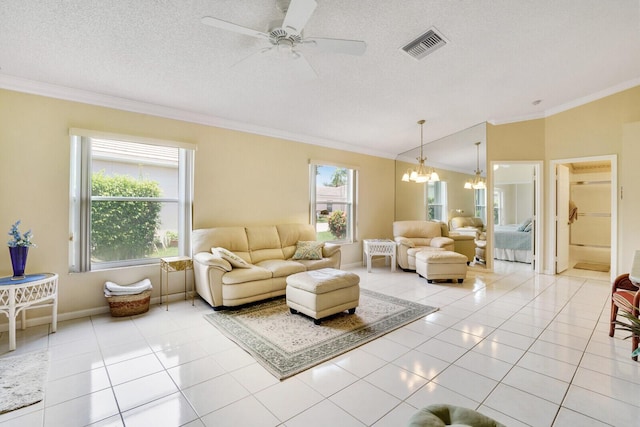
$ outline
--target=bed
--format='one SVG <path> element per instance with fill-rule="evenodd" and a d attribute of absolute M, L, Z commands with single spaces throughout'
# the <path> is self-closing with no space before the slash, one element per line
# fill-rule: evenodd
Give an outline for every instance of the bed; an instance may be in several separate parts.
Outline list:
<path fill-rule="evenodd" d="M 527 263 L 531 263 L 533 258 L 532 229 L 532 225 L 530 219 L 520 224 L 504 225 L 496 225 L 494 228 L 494 259 L 501 260 Z"/>

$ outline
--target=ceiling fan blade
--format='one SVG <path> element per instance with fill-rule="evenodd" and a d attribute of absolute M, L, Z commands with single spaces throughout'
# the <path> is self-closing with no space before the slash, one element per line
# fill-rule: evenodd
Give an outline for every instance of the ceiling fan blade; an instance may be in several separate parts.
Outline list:
<path fill-rule="evenodd" d="M 366 44 L 364 41 L 326 38 L 308 38 L 303 41 L 304 47 L 312 49 L 313 51 L 337 53 L 361 56 L 366 52 Z"/>
<path fill-rule="evenodd" d="M 231 66 L 243 73 L 254 73 L 256 69 L 260 71 L 258 78 L 272 82 L 277 81 L 294 83 L 308 81 L 318 78 L 317 74 L 309 63 L 300 52 L 289 50 L 278 50 L 277 45 L 254 52 Z"/>
<path fill-rule="evenodd" d="M 316 72 L 311 65 L 302 54 L 298 53 L 297 56 L 294 56 L 290 63 L 293 68 L 294 72 L 300 80 L 307 81 L 316 79 L 318 76 Z"/>
<path fill-rule="evenodd" d="M 317 6 L 316 0 L 291 0 L 285 17 L 282 26 L 285 30 L 289 30 L 297 34 L 300 34 Z"/>
<path fill-rule="evenodd" d="M 203 24 L 222 29 L 258 38 L 264 38 L 268 39 L 268 35 L 262 32 L 248 28 L 232 23 L 209 16 L 205 16 L 200 20 Z"/>

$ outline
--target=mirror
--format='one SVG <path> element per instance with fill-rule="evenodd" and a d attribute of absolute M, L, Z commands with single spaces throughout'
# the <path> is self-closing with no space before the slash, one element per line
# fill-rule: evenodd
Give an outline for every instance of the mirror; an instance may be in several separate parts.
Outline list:
<path fill-rule="evenodd" d="M 517 162 L 492 162 L 493 176 L 493 212 L 494 222 L 492 238 L 494 259 L 498 262 L 516 262 L 529 265 L 531 269 L 535 268 L 535 255 L 539 246 L 539 240 L 540 232 L 536 215 L 538 210 L 540 190 L 540 181 L 535 178 L 540 175 L 541 164 L 537 163 Z"/>
<path fill-rule="evenodd" d="M 474 173 L 478 166 L 482 170 L 481 177 L 486 178 L 486 124 L 485 122 L 446 137 L 430 142 L 424 142 L 423 153 L 427 158 L 426 165 L 435 169 L 438 173 L 442 184 L 420 184 L 402 181 L 402 176 L 408 169 L 417 167 L 417 158 L 420 154 L 420 146 L 399 154 L 396 158 L 395 189 L 395 220 L 426 220 L 435 215 L 437 220 L 442 220 L 448 224 L 452 217 L 459 216 L 474 217 L 478 214 L 485 214 L 486 199 L 476 205 L 475 190 L 464 188 L 465 183 L 476 178 Z M 474 144 L 480 142 L 479 150 Z M 486 225 L 486 217 L 482 223 Z M 483 195 L 487 192 L 479 192 Z"/>

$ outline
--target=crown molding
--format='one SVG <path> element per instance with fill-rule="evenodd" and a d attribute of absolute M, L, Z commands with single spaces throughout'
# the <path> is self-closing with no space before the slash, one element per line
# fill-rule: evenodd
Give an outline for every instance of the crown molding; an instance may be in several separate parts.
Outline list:
<path fill-rule="evenodd" d="M 367 148 L 342 142 L 295 133 L 282 130 L 235 121 L 200 113 L 108 95 L 69 87 L 31 80 L 0 73 L 0 88 L 20 92 L 114 109 L 149 115 L 220 128 L 303 143 L 378 157 L 382 158 L 395 159 L 396 154 Z"/>
<path fill-rule="evenodd" d="M 542 112 L 534 114 L 503 119 L 498 119 L 488 120 L 487 122 L 493 125 L 500 125 L 550 117 L 556 114 L 572 109 L 609 96 L 640 85 L 640 77 L 627 81 L 600 91 L 555 107 L 550 108 Z"/>
<path fill-rule="evenodd" d="M 624 82 L 587 96 L 577 99 L 556 107 L 551 108 L 545 111 L 545 116 L 548 117 L 570 109 L 575 108 L 606 97 L 640 85 L 640 77 Z"/>

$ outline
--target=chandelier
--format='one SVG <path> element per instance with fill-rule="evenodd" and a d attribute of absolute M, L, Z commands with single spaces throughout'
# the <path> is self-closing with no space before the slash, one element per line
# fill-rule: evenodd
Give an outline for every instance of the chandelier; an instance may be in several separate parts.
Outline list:
<path fill-rule="evenodd" d="M 424 183 L 430 181 L 441 181 L 436 171 L 431 168 L 427 168 L 424 163 L 428 159 L 423 154 L 423 126 L 426 120 L 420 120 L 417 122 L 420 126 L 420 156 L 416 158 L 418 165 L 416 169 L 409 169 L 404 174 L 401 181 L 408 182 Z"/>
<path fill-rule="evenodd" d="M 482 170 L 479 169 L 479 146 L 482 142 L 477 142 L 475 143 L 477 150 L 477 167 L 475 171 L 475 178 L 466 182 L 464 186 L 465 189 L 486 189 L 486 184 L 484 180 L 481 176 Z"/>

